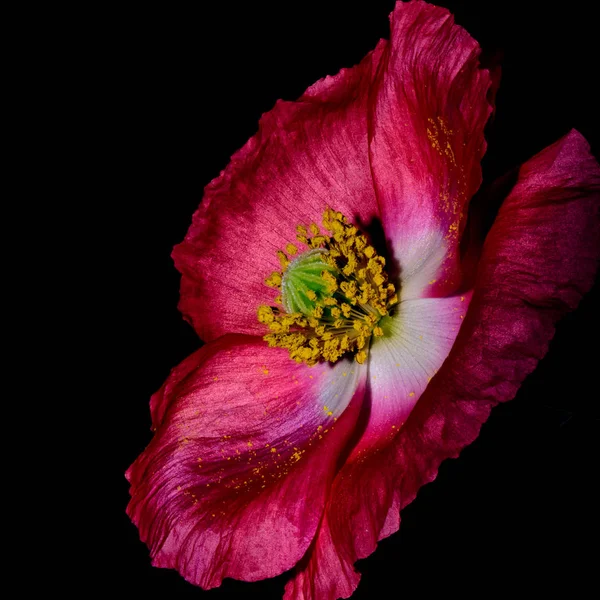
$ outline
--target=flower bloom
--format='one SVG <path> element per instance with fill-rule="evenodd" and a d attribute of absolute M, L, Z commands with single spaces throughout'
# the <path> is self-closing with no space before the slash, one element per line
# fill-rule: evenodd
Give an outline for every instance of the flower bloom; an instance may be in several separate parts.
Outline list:
<path fill-rule="evenodd" d="M 182 275 L 180 308 L 206 344 L 176 367 L 151 401 L 154 439 L 127 472 L 132 497 L 127 511 L 151 551 L 153 565 L 177 569 L 189 582 L 207 589 L 218 586 L 225 576 L 252 582 L 294 569 L 284 595 L 287 600 L 327 600 L 350 596 L 360 580 L 353 563 L 373 552 L 379 540 L 398 530 L 400 509 L 412 500 L 421 486 L 435 478 L 440 463 L 474 440 L 494 404 L 509 400 L 546 351 L 558 318 L 574 308 L 593 282 L 600 251 L 600 169 L 582 136 L 574 130 L 523 165 L 480 251 L 463 243 L 469 201 L 481 183 L 480 161 L 485 150 L 483 130 L 492 109 L 492 76 L 478 64 L 479 46 L 444 10 L 421 2 L 398 3 L 392 15 L 390 41 L 383 41 L 355 67 L 317 82 L 296 102 L 280 102 L 261 118 L 259 132 L 237 153 L 219 177 L 209 184 L 184 241 L 172 253 Z"/>

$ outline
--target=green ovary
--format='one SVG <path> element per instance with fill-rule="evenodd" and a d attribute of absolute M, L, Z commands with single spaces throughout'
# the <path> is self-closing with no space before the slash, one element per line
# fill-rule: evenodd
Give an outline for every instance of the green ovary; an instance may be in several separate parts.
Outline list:
<path fill-rule="evenodd" d="M 336 269 L 324 261 L 325 250 L 319 249 L 314 249 L 300 255 L 289 264 L 283 276 L 281 288 L 282 292 L 282 303 L 287 313 L 294 313 L 299 312 L 307 316 L 311 315 L 314 308 L 322 299 L 331 295 L 328 289 L 328 285 L 321 275 L 324 271 L 335 273 Z"/>

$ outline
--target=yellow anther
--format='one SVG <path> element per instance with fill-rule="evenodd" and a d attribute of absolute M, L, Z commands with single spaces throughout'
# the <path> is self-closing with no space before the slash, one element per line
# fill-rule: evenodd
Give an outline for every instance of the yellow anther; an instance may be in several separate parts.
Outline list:
<path fill-rule="evenodd" d="M 368 246 L 364 249 L 364 253 L 367 258 L 372 258 L 372 257 L 375 253 L 375 251 L 373 247 L 372 246 Z"/>
<path fill-rule="evenodd" d="M 277 251 L 277 256 L 284 271 L 287 267 L 288 266 L 290 261 L 289 260 L 285 253 L 281 251 Z"/>
<path fill-rule="evenodd" d="M 309 224 L 309 228 L 312 234 L 316 236 L 317 235 L 318 235 L 320 231 L 318 226 L 314 223 Z"/>
<path fill-rule="evenodd" d="M 322 306 L 318 305 L 316 305 L 313 309 L 312 313 L 313 315 L 316 319 L 320 319 L 323 315 L 323 313 L 324 311 Z"/>
<path fill-rule="evenodd" d="M 302 358 L 306 359 L 310 359 L 312 356 L 312 350 L 309 348 L 303 347 L 300 351 Z"/>
<path fill-rule="evenodd" d="M 382 272 L 385 262 L 382 257 L 374 257 L 369 259 L 367 267 L 369 271 L 373 274 L 378 274 Z"/>
<path fill-rule="evenodd" d="M 274 315 L 271 307 L 264 305 L 260 305 L 257 312 L 259 322 L 264 324 L 268 324 L 274 321 Z"/>
<path fill-rule="evenodd" d="M 330 311 L 332 316 L 334 319 L 338 319 L 341 315 L 341 311 L 340 309 L 336 307 L 332 307 Z"/>
<path fill-rule="evenodd" d="M 380 316 L 384 316 L 388 314 L 388 311 L 385 305 L 379 304 L 378 305 L 377 303 L 376 308 Z"/>
<path fill-rule="evenodd" d="M 297 233 L 301 235 L 306 236 L 308 233 L 307 228 L 302 225 L 298 225 L 296 228 Z"/>
<path fill-rule="evenodd" d="M 282 276 L 281 273 L 277 272 L 273 272 L 265 281 L 266 285 L 270 287 L 279 288 L 281 285 L 282 280 Z"/>
<path fill-rule="evenodd" d="M 348 318 L 349 317 L 351 312 L 351 308 L 349 304 L 345 303 L 342 303 L 341 308 L 344 317 Z"/>
<path fill-rule="evenodd" d="M 385 278 L 379 273 L 375 275 L 374 274 L 373 280 L 376 285 L 379 286 L 385 281 Z"/>
<path fill-rule="evenodd" d="M 312 290 L 307 290 L 306 294 L 310 301 L 315 301 L 317 300 L 317 296 L 315 292 Z"/>
<path fill-rule="evenodd" d="M 367 355 L 366 351 L 362 350 L 356 354 L 355 359 L 357 363 L 362 364 L 365 362 Z"/>
<path fill-rule="evenodd" d="M 328 289 L 330 293 L 334 292 L 337 288 L 338 286 L 336 278 L 328 271 L 323 271 L 321 274 L 321 278 L 327 283 Z"/>
<path fill-rule="evenodd" d="M 288 254 L 293 255 L 294 255 L 298 252 L 298 248 L 293 244 L 292 243 L 288 243 L 286 246 L 286 250 Z"/>
<path fill-rule="evenodd" d="M 329 238 L 325 236 L 315 236 L 311 238 L 310 239 L 310 245 L 314 248 L 320 247 L 327 243 L 329 240 Z"/>
<path fill-rule="evenodd" d="M 367 239 L 362 235 L 358 235 L 355 239 L 354 244 L 356 249 L 359 251 L 363 250 L 367 244 Z"/>
<path fill-rule="evenodd" d="M 330 265 L 333 269 L 337 269 L 338 266 L 335 258 L 329 254 L 325 257 L 325 260 L 329 266 Z"/>
<path fill-rule="evenodd" d="M 273 321 L 268 324 L 270 330 L 274 332 L 275 333 L 280 333 L 284 331 L 284 327 L 281 323 L 277 321 Z"/>
<path fill-rule="evenodd" d="M 373 335 L 375 335 L 377 337 L 382 337 L 384 334 L 383 330 L 381 327 L 377 326 L 373 328 Z"/>
<path fill-rule="evenodd" d="M 340 287 L 346 296 L 346 297 L 350 299 L 354 297 L 356 295 L 357 289 L 356 284 L 353 280 L 349 282 L 341 282 Z"/>

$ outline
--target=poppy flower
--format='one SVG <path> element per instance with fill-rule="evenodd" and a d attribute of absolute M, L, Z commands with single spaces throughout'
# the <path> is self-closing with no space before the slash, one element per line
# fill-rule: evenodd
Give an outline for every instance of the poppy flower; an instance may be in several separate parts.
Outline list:
<path fill-rule="evenodd" d="M 392 15 L 390 41 L 383 41 L 355 67 L 317 82 L 296 102 L 280 102 L 261 119 L 258 133 L 232 157 L 230 164 L 207 188 L 184 241 L 173 250 L 174 262 L 182 274 L 180 309 L 207 344 L 178 365 L 150 401 L 154 438 L 128 471 L 132 497 L 127 510 L 157 566 L 177 569 L 189 582 L 209 590 L 227 577 L 253 582 L 294 568 L 284 596 L 288 599 L 331 599 L 350 596 L 360 580 L 353 563 L 374 551 L 378 541 L 398 530 L 400 509 L 412 500 L 421 486 L 435 478 L 440 463 L 473 441 L 494 405 L 513 398 L 521 382 L 545 353 L 559 317 L 575 307 L 592 283 L 598 265 L 600 169 L 581 134 L 573 131 L 522 165 L 481 250 L 466 237 L 468 204 L 481 182 L 480 162 L 485 150 L 484 127 L 492 110 L 496 78 L 478 64 L 479 46 L 444 10 L 422 2 L 398 3 Z"/>

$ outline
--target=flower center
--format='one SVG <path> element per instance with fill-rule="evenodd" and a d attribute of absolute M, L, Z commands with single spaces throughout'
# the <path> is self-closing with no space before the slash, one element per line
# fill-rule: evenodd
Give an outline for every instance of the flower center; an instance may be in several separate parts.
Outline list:
<path fill-rule="evenodd" d="M 394 285 L 388 282 L 388 277 L 384 269 L 385 261 L 368 242 L 366 237 L 339 212 L 328 209 L 323 214 L 323 225 L 330 235 L 321 233 L 319 227 L 312 222 L 307 229 L 302 224 L 297 227 L 297 239 L 310 249 L 296 256 L 299 248 L 291 243 L 286 246 L 286 252 L 277 251 L 282 268 L 282 272 L 273 272 L 264 282 L 269 286 L 282 291 L 275 299 L 276 306 L 261 305 L 258 309 L 258 320 L 269 327 L 271 332 L 262 338 L 272 347 L 288 348 L 291 359 L 311 365 L 324 360 L 334 363 L 346 354 L 353 354 L 357 362 L 362 364 L 366 360 L 370 336 L 384 336 L 384 331 L 378 323 L 398 301 Z"/>

